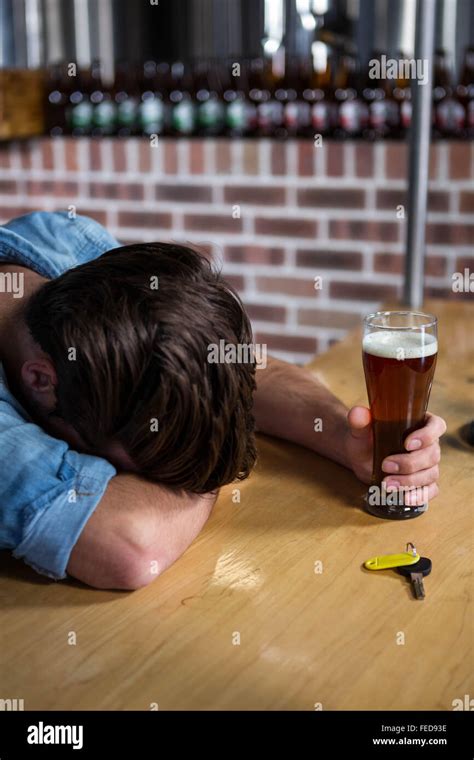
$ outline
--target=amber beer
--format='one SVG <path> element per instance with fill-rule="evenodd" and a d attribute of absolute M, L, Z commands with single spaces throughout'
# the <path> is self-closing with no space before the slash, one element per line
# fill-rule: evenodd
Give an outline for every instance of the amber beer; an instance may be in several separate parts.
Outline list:
<path fill-rule="evenodd" d="M 400 519 L 416 516 L 426 510 L 427 505 L 409 506 L 403 503 L 403 494 L 396 494 L 397 498 L 391 498 L 381 487 L 382 480 L 388 475 L 382 471 L 382 461 L 389 455 L 406 452 L 404 441 L 409 434 L 424 425 L 437 357 L 437 324 L 434 316 L 414 312 L 379 312 L 364 318 L 363 361 L 373 426 L 374 446 L 372 485 L 379 487 L 380 500 L 376 503 L 374 498 L 369 499 L 369 495 L 377 494 L 377 489 L 370 489 L 367 499 L 367 509 L 378 516 Z"/>

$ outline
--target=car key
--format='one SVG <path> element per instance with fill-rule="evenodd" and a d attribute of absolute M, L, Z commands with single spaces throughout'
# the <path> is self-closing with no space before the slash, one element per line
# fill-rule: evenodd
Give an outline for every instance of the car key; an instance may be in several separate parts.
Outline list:
<path fill-rule="evenodd" d="M 423 578 L 431 573 L 432 565 L 430 558 L 422 557 L 417 562 L 411 565 L 396 567 L 397 572 L 404 576 L 409 578 L 412 586 L 413 593 L 416 599 L 421 600 L 425 598 L 425 594 Z"/>

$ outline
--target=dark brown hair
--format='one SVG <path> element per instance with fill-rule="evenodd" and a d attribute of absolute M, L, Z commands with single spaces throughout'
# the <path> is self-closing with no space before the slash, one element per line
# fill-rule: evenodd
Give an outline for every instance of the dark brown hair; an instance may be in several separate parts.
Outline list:
<path fill-rule="evenodd" d="M 198 493 L 211 491 L 234 480 L 247 477 L 256 459 L 252 407 L 255 384 L 255 363 L 208 363 L 208 346 L 223 339 L 230 344 L 249 344 L 253 341 L 250 324 L 239 298 L 202 255 L 188 247 L 160 242 L 122 246 L 78 267 L 43 285 L 29 300 L 24 317 L 32 337 L 50 357 L 58 375 L 56 415 L 72 425 L 93 452 L 115 441 L 122 445 L 141 475 L 164 484 Z M 72 362 L 70 348 L 77 351 Z"/>

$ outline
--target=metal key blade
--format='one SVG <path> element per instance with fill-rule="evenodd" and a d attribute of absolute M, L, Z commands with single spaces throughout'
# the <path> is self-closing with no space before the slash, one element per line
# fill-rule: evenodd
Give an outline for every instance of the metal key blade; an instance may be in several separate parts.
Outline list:
<path fill-rule="evenodd" d="M 414 595 L 417 600 L 421 600 L 425 598 L 425 592 L 423 580 L 423 573 L 412 573 L 410 576 L 411 583 Z"/>

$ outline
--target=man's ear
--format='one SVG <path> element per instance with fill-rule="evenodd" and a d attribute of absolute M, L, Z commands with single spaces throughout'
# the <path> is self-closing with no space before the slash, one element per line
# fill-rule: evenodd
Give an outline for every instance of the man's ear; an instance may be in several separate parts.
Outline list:
<path fill-rule="evenodd" d="M 52 362 L 46 358 L 35 358 L 24 362 L 21 368 L 21 379 L 25 394 L 30 398 L 32 398 L 46 411 L 52 411 L 56 405 L 56 397 L 55 390 L 57 383 L 57 376 Z"/>

